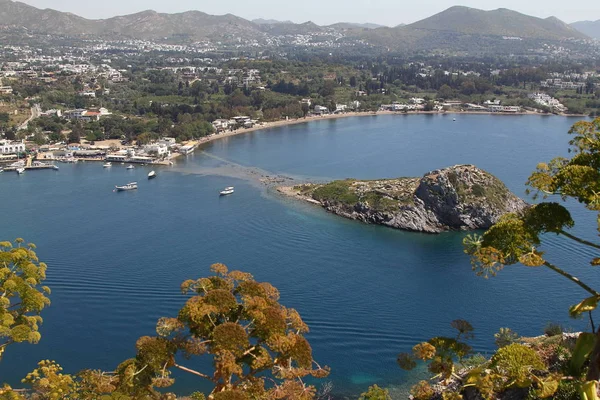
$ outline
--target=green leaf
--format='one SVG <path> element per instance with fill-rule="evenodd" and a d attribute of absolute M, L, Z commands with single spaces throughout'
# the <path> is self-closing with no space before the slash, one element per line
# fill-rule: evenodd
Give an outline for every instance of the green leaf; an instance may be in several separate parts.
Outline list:
<path fill-rule="evenodd" d="M 592 311 L 596 309 L 600 298 L 599 296 L 593 296 L 584 300 L 578 304 L 573 306 L 569 310 L 571 317 L 576 317 L 585 312 Z"/>
<path fill-rule="evenodd" d="M 596 341 L 596 336 L 591 333 L 581 333 L 578 338 L 574 349 L 572 355 L 569 366 L 569 373 L 574 376 L 580 376 L 583 372 L 583 367 L 584 363 L 588 360 L 589 356 L 593 349 L 595 345 Z"/>

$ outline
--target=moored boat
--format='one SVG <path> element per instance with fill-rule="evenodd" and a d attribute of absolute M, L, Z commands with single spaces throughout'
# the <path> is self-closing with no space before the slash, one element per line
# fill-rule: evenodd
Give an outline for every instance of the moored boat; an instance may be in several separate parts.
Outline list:
<path fill-rule="evenodd" d="M 222 196 L 229 195 L 233 193 L 234 193 L 234 187 L 226 187 L 225 189 L 220 192 L 221 197 Z"/>
<path fill-rule="evenodd" d="M 131 182 L 127 184 L 122 186 L 115 186 L 115 191 L 126 191 L 138 189 L 137 182 Z"/>
<path fill-rule="evenodd" d="M 156 171 L 152 171 L 148 173 L 148 179 L 152 179 L 156 177 L 157 176 L 155 172 Z"/>
<path fill-rule="evenodd" d="M 16 171 L 19 174 L 23 174 L 25 172 L 25 168 L 23 167 L 19 167 L 21 168 L 17 168 Z"/>
<path fill-rule="evenodd" d="M 104 164 L 103 165 L 104 168 L 108 168 L 112 167 L 112 163 L 110 162 L 108 162 Z"/>
<path fill-rule="evenodd" d="M 126 169 L 130 170 L 135 169 L 135 166 L 131 164 L 129 165 L 128 165 Z"/>

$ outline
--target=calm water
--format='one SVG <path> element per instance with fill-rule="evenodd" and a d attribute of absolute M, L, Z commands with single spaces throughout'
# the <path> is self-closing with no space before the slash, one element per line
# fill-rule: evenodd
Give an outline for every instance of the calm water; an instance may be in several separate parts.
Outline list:
<path fill-rule="evenodd" d="M 449 322 L 457 317 L 469 320 L 476 327 L 475 350 L 486 353 L 493 349 L 493 333 L 505 325 L 524 335 L 538 335 L 548 321 L 557 321 L 575 329 L 586 328 L 586 322 L 569 320 L 567 310 L 585 294 L 550 270 L 513 267 L 490 280 L 475 277 L 461 248 L 462 232 L 435 236 L 407 233 L 345 220 L 311 206 L 284 199 L 254 179 L 261 174 L 282 174 L 300 179 L 369 178 L 421 175 L 430 170 L 460 163 L 472 163 L 498 176 L 517 194 L 524 195 L 524 182 L 537 163 L 566 152 L 567 130 L 577 120 L 555 117 L 459 116 L 454 123 L 449 116 L 378 116 L 314 122 L 258 132 L 217 141 L 172 167 L 158 170 L 159 178 L 148 182 L 144 166 L 129 172 L 119 165 L 107 170 L 97 163 L 62 165 L 60 171 L 27 171 L 22 177 L 13 172 L 0 175 L 0 201 L 4 211 L 0 219 L 0 240 L 22 237 L 38 245 L 38 254 L 49 266 L 47 283 L 52 289 L 52 306 L 45 311 L 41 344 L 10 347 L 0 365 L 0 381 L 18 382 L 41 359 L 57 359 L 69 372 L 91 367 L 109 369 L 134 354 L 134 342 L 141 335 L 152 335 L 157 318 L 175 315 L 186 299 L 178 292 L 181 281 L 206 275 L 212 262 L 221 262 L 274 284 L 282 293 L 281 303 L 297 309 L 312 329 L 309 337 L 317 360 L 331 367 L 335 393 L 356 394 L 373 384 L 401 386 L 414 377 L 399 370 L 394 357 L 436 334 L 450 333 Z M 600 281 L 586 265 L 591 254 L 551 236 L 550 258 L 598 287 Z M 177 373 L 178 388 L 183 394 L 204 383 Z M 112 193 L 113 186 L 135 180 L 141 183 L 137 192 Z M 229 184 L 237 187 L 235 195 L 219 199 L 218 191 Z M 593 240 L 595 227 L 581 225 L 576 232 Z M 587 215 L 579 205 L 569 205 L 577 219 Z"/>

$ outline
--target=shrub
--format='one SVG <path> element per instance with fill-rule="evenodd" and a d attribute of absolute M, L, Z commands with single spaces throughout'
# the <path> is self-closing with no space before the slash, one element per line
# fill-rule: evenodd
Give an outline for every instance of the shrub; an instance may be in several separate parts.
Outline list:
<path fill-rule="evenodd" d="M 387 389 L 380 388 L 378 385 L 374 385 L 369 388 L 367 392 L 361 394 L 358 400 L 392 400 Z"/>
<path fill-rule="evenodd" d="M 544 329 L 544 333 L 545 335 L 550 337 L 560 335 L 564 332 L 563 326 L 557 323 L 549 322 Z"/>
<path fill-rule="evenodd" d="M 498 371 L 502 375 L 508 378 L 510 381 L 514 381 L 516 386 L 521 387 L 526 387 L 531 385 L 531 380 L 532 370 L 543 370 L 546 368 L 540 356 L 532 349 L 520 344 L 514 343 L 507 346 L 500 348 L 492 358 L 491 363 L 492 367 Z"/>
<path fill-rule="evenodd" d="M 513 331 L 509 328 L 500 328 L 498 333 L 494 334 L 495 341 L 496 347 L 501 348 L 507 346 L 514 343 L 518 340 L 519 336 L 516 332 Z"/>

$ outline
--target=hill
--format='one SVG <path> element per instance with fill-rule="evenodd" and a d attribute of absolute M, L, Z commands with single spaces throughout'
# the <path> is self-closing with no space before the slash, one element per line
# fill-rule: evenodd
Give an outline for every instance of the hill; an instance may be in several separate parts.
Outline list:
<path fill-rule="evenodd" d="M 222 15 L 211 15 L 198 11 L 191 11 L 173 14 L 159 13 L 152 10 L 100 20 L 86 19 L 73 14 L 47 9 L 42 10 L 17 1 L 0 0 L 0 27 L 17 27 L 34 33 L 113 38 L 133 38 L 153 40 L 168 38 L 195 40 L 206 39 L 225 42 L 237 42 L 241 40 L 268 43 L 270 37 L 302 35 L 330 36 L 337 40 L 341 37 L 351 39 L 364 40 L 374 46 L 392 48 L 396 50 L 433 49 L 472 51 L 475 43 L 479 48 L 492 48 L 500 50 L 504 47 L 516 47 L 518 43 L 503 43 L 502 36 L 508 36 L 529 39 L 560 40 L 568 38 L 587 38 L 584 34 L 555 18 L 543 19 L 529 16 L 505 9 L 486 11 L 464 7 L 454 7 L 428 18 L 409 25 L 401 25 L 391 28 L 370 24 L 339 23 L 328 26 L 320 26 L 311 22 L 296 24 L 288 21 L 262 20 L 250 21 L 230 14 Z"/>
<path fill-rule="evenodd" d="M 378 224 L 404 230 L 431 233 L 438 233 L 449 230 L 483 229 L 491 227 L 505 213 L 521 213 L 528 207 L 526 203 L 510 192 L 498 178 L 472 165 L 457 165 L 449 168 L 432 171 L 419 178 L 403 178 L 362 181 L 350 179 L 323 184 L 307 184 L 294 187 L 278 188 L 281 193 L 293 196 L 321 205 L 328 211 L 341 216 L 371 224 Z"/>
<path fill-rule="evenodd" d="M 596 21 L 582 21 L 576 22 L 571 24 L 571 28 L 572 27 L 586 35 L 592 38 L 600 39 L 600 20 Z"/>
<path fill-rule="evenodd" d="M 342 23 L 337 23 L 330 25 L 328 25 L 329 28 L 340 29 L 374 29 L 386 27 L 383 25 L 372 23 L 360 23 L 340 22 Z"/>
<path fill-rule="evenodd" d="M 425 19 L 403 27 L 399 29 L 434 31 L 444 31 L 463 34 L 518 37 L 526 39 L 550 39 L 585 38 L 585 35 L 554 17 L 544 19 L 530 16 L 506 9 L 499 9 L 491 11 L 487 11 L 461 6 L 456 6 Z"/>
<path fill-rule="evenodd" d="M 479 50 L 488 52 L 490 48 L 500 51 L 507 49 L 511 51 L 520 46 L 527 48 L 526 41 L 533 40 L 562 40 L 570 38 L 583 39 L 587 36 L 554 17 L 544 19 L 526 15 L 506 9 L 487 11 L 460 6 L 455 6 L 435 15 L 408 25 L 403 25 L 392 28 L 380 28 L 364 32 L 360 35 L 371 44 L 398 50 L 431 49 L 440 49 L 444 51 L 454 50 L 471 52 Z M 523 44 L 516 40 L 503 40 L 507 37 L 522 39 Z"/>

